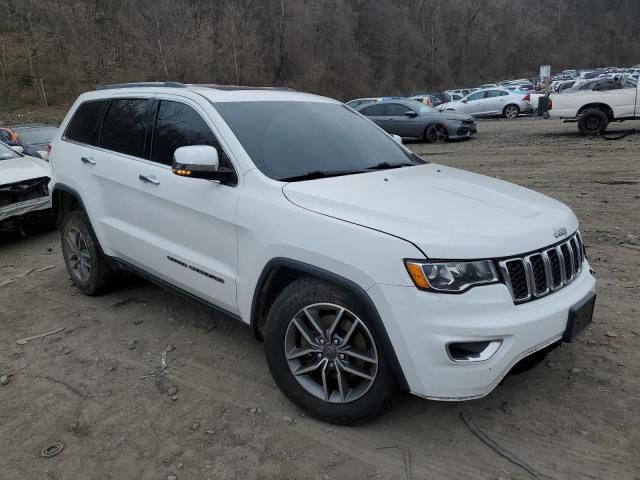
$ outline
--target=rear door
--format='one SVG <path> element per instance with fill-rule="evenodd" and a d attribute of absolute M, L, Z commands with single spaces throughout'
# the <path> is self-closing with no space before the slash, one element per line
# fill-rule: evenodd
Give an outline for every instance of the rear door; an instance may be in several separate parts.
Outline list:
<path fill-rule="evenodd" d="M 484 114 L 489 115 L 500 114 L 506 105 L 505 100 L 508 95 L 505 91 L 505 96 L 502 96 L 503 91 L 495 89 L 485 91 L 485 98 L 483 106 L 484 110 Z"/>
<path fill-rule="evenodd" d="M 385 104 L 381 103 L 377 103 L 363 108 L 359 112 L 367 117 L 372 121 L 387 131 L 389 121 L 388 123 L 385 113 Z"/>

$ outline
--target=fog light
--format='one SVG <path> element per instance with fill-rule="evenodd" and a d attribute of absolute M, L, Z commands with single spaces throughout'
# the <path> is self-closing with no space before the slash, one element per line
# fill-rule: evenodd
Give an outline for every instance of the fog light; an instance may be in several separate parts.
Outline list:
<path fill-rule="evenodd" d="M 495 340 L 467 342 L 457 342 L 451 343 L 446 346 L 447 353 L 450 359 L 455 362 L 479 362 L 487 360 L 495 354 L 501 345 L 503 339 L 497 339 Z"/>

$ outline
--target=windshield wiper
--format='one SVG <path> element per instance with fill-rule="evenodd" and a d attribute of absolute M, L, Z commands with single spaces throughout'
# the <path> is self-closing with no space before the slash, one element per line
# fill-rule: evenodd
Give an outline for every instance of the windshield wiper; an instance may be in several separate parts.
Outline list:
<path fill-rule="evenodd" d="M 365 168 L 367 169 L 365 170 L 381 170 L 392 169 L 410 166 L 414 166 L 414 164 L 412 163 L 408 163 L 392 164 L 388 162 L 382 162 L 370 167 Z"/>
<path fill-rule="evenodd" d="M 314 170 L 304 174 L 283 178 L 280 179 L 280 181 L 287 182 L 291 182 L 324 178 L 334 177 L 348 175 L 352 174 L 363 173 L 365 170 L 346 170 L 330 171 Z"/>

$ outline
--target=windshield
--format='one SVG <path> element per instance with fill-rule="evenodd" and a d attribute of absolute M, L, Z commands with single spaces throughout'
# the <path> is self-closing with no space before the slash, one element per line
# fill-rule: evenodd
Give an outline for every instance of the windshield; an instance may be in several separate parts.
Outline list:
<path fill-rule="evenodd" d="M 0 143 L 0 161 L 5 160 L 16 158 L 18 158 L 20 155 L 12 149 L 5 144 L 1 142 Z"/>
<path fill-rule="evenodd" d="M 407 151 L 387 134 L 361 115 L 341 104 L 293 101 L 259 101 L 255 102 L 230 102 L 214 103 L 215 107 L 234 133 L 259 170 L 272 179 L 283 181 L 290 178 L 305 176 L 312 172 L 351 173 L 361 173 L 384 165 L 389 167 L 427 163 L 419 157 Z"/>
<path fill-rule="evenodd" d="M 15 130 L 19 139 L 24 145 L 41 144 L 50 143 L 57 131 L 57 128 L 53 127 L 46 127 L 38 128 L 31 127 L 23 129 L 17 127 Z"/>

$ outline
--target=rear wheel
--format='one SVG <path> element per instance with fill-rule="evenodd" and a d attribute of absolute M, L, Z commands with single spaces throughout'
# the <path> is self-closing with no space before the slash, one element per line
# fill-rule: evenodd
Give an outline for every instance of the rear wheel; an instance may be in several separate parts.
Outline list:
<path fill-rule="evenodd" d="M 265 332 L 265 347 L 268 364 L 272 375 L 279 387 L 288 398 L 317 418 L 334 423 L 347 424 L 370 419 L 379 415 L 390 405 L 397 389 L 389 358 L 381 342 L 381 334 L 367 316 L 367 312 L 353 295 L 331 284 L 315 278 L 304 277 L 287 286 L 274 302 L 268 314 Z"/>
<path fill-rule="evenodd" d="M 503 113 L 504 117 L 510 119 L 518 117 L 520 113 L 520 110 L 518 106 L 513 104 L 509 104 L 511 105 L 507 105 L 503 110 Z"/>
<path fill-rule="evenodd" d="M 85 214 L 81 211 L 72 211 L 62 221 L 61 235 L 63 256 L 71 279 L 76 287 L 87 295 L 96 295 L 106 290 L 111 284 L 115 273 L 107 263 L 98 246 L 97 241 L 94 237 Z"/>
<path fill-rule="evenodd" d="M 440 124 L 432 124 L 427 127 L 425 131 L 424 137 L 426 142 L 431 143 L 442 143 L 448 141 L 448 132 L 445 126 Z"/>
<path fill-rule="evenodd" d="M 609 122 L 609 118 L 604 111 L 597 109 L 586 109 L 581 115 L 578 121 L 578 126 L 579 132 L 583 135 L 594 136 L 598 136 L 605 132 Z"/>

